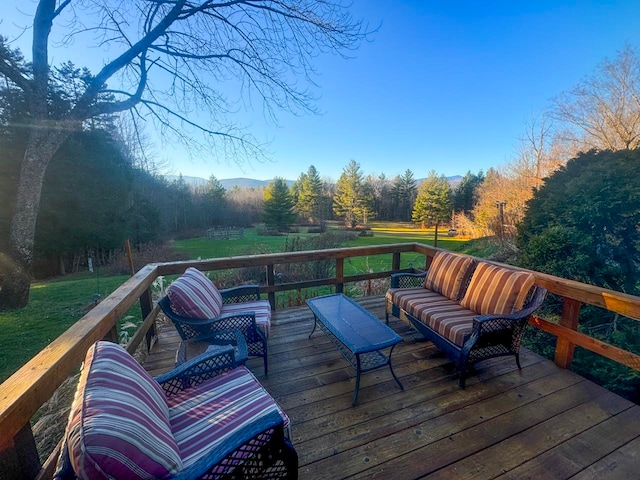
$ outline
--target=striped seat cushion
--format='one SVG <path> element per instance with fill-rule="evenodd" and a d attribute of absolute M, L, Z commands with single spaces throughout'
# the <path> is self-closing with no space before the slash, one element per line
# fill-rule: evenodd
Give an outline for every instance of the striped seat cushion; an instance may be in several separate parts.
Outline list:
<path fill-rule="evenodd" d="M 388 298 L 401 308 L 432 329 L 458 346 L 462 346 L 471 333 L 473 320 L 477 314 L 461 307 L 459 303 L 434 292 L 419 287 L 411 289 L 391 289 L 388 293 Z"/>
<path fill-rule="evenodd" d="M 78 477 L 88 479 L 122 478 L 133 479 L 161 478 L 180 471 L 183 466 L 178 446 L 173 436 L 169 419 L 169 410 L 162 389 L 123 348 L 110 342 L 97 342 L 88 350 L 66 431 L 70 461 Z"/>
<path fill-rule="evenodd" d="M 481 262 L 477 267 L 472 277 L 468 288 L 461 304 L 464 308 L 475 311 L 479 314 L 510 314 L 522 308 L 527 295 L 534 283 L 535 278 L 531 274 L 508 269 Z"/>
<path fill-rule="evenodd" d="M 246 312 L 251 311 L 255 312 L 256 325 L 262 330 L 264 334 L 268 337 L 270 329 L 271 312 L 270 303 L 266 300 L 255 300 L 255 301 L 232 303 L 227 303 L 222 305 L 221 314 L 226 314 Z"/>
<path fill-rule="evenodd" d="M 171 301 L 171 306 L 175 313 L 182 316 L 191 318 L 210 319 L 216 318 L 220 315 L 222 306 L 222 296 L 212 281 L 196 268 L 189 267 L 183 275 L 171 283 L 167 292 L 168 296 Z"/>
<path fill-rule="evenodd" d="M 286 429 L 290 422 L 287 416 L 246 367 L 238 367 L 230 371 L 174 396 L 168 398 L 170 420 L 174 436 L 178 444 L 185 467 L 190 466 L 205 454 L 211 451 L 224 440 L 230 437 L 242 427 L 273 411 L 277 411 L 282 416 Z"/>
<path fill-rule="evenodd" d="M 473 258 L 451 253 L 443 252 L 438 252 L 434 257 L 426 275 L 424 286 L 429 290 L 439 293 L 452 300 L 459 300 L 462 296 L 463 291 L 475 265 L 475 261 Z"/>

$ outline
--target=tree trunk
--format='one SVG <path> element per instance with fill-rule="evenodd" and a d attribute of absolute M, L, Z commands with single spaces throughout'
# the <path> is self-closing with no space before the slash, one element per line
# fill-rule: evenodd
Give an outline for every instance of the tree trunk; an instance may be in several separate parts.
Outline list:
<path fill-rule="evenodd" d="M 28 305 L 34 250 L 35 230 L 44 176 L 49 162 L 59 147 L 69 135 L 68 131 L 60 130 L 52 134 L 44 123 L 38 122 L 32 128 L 22 164 L 16 197 L 15 206 L 10 232 L 10 260 L 8 269 L 0 289 L 0 310 L 20 308 Z"/>

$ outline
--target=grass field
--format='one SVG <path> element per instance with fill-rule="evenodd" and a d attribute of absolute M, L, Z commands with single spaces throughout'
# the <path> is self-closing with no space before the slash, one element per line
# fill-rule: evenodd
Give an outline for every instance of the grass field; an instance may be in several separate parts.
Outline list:
<path fill-rule="evenodd" d="M 34 283 L 31 289 L 29 306 L 18 311 L 0 312 L 0 382 L 7 378 L 29 359 L 72 325 L 92 307 L 96 293 L 103 299 L 126 280 L 126 276 L 103 277 L 85 272 L 80 274 Z M 286 243 L 296 237 L 306 238 L 312 235 L 305 233 L 294 233 L 287 236 L 259 236 L 255 229 L 245 229 L 243 239 L 227 240 L 199 238 L 174 242 L 173 247 L 193 258 L 211 258 L 268 253 L 283 251 Z M 411 242 L 433 243 L 433 230 L 422 230 L 414 228 L 407 224 L 397 224 L 382 222 L 375 222 L 371 224 L 374 237 L 358 237 L 344 246 L 361 246 Z M 345 274 L 349 275 L 371 271 L 381 271 L 390 269 L 390 255 L 351 258 L 345 264 Z M 439 240 L 439 247 L 455 251 L 464 251 L 467 246 L 466 240 L 446 237 L 446 232 Z M 402 267 L 411 263 L 416 266 L 424 263 L 424 256 L 408 253 L 401 256 Z M 140 321 L 140 310 L 134 306 L 129 313 L 135 321 Z"/>

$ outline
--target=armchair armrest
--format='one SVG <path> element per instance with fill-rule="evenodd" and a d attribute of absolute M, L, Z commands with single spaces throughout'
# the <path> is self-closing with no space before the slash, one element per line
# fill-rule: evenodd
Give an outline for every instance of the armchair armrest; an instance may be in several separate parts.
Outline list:
<path fill-rule="evenodd" d="M 418 274 L 408 273 L 399 273 L 391 275 L 391 281 L 390 288 L 413 288 L 421 286 L 424 282 L 427 273 L 426 271 Z"/>
<path fill-rule="evenodd" d="M 166 396 L 171 396 L 183 390 L 197 385 L 220 374 L 236 367 L 237 365 L 235 360 L 234 349 L 232 344 L 212 352 L 206 352 L 191 360 L 186 362 L 173 370 L 164 374 L 154 377 L 163 389 Z"/>
<path fill-rule="evenodd" d="M 249 301 L 260 300 L 260 291 L 258 285 L 242 285 L 226 289 L 220 290 L 220 293 L 222 297 L 223 303 L 239 303 Z"/>
<path fill-rule="evenodd" d="M 249 456 L 256 453 L 260 446 L 272 443 L 285 442 L 282 428 L 283 420 L 280 414 L 275 410 L 249 423 L 227 438 L 197 461 L 171 478 L 178 480 L 188 480 L 196 478 L 213 478 L 206 475 L 214 471 L 219 474 L 223 471 L 225 466 L 231 469 L 242 463 Z M 278 435 L 282 439 L 273 439 Z M 246 449 L 242 448 L 246 445 Z"/>

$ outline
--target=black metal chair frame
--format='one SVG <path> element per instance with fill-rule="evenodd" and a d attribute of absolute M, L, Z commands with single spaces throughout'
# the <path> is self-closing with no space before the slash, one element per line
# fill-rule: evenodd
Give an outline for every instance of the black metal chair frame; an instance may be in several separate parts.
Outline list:
<path fill-rule="evenodd" d="M 185 317 L 176 313 L 172 307 L 170 298 L 166 295 L 158 303 L 164 313 L 174 324 L 183 341 L 198 337 L 207 337 L 221 330 L 239 330 L 245 335 L 249 356 L 263 357 L 265 376 L 268 372 L 268 357 L 267 340 L 264 334 L 257 326 L 254 311 L 238 312 L 220 315 L 218 318 L 204 319 Z M 240 303 L 260 300 L 259 287 L 255 285 L 246 285 L 220 290 L 224 304 Z"/>

